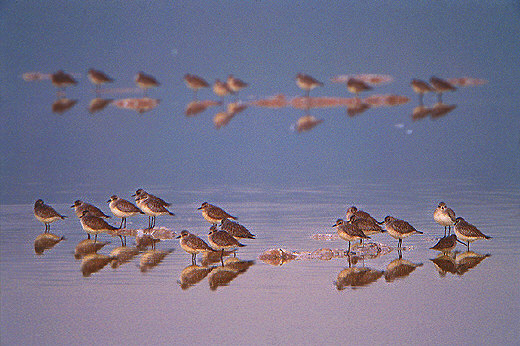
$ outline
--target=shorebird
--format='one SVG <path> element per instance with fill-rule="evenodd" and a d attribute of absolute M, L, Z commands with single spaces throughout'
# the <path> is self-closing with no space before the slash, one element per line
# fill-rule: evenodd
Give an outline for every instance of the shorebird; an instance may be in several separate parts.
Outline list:
<path fill-rule="evenodd" d="M 407 237 L 415 233 L 423 234 L 423 232 L 417 230 L 407 222 L 403 220 L 397 219 L 391 216 L 387 216 L 384 220 L 385 227 L 388 233 L 393 237 L 398 240 L 398 248 L 401 248 L 402 239 Z"/>
<path fill-rule="evenodd" d="M 232 91 L 225 82 L 220 81 L 219 79 L 216 79 L 214 84 L 213 85 L 213 92 L 218 96 L 221 98 L 221 103 L 223 100 L 224 96 L 226 96 L 231 93 L 232 93 Z"/>
<path fill-rule="evenodd" d="M 68 74 L 61 70 L 59 70 L 51 75 L 51 80 L 52 84 L 63 91 L 64 91 L 65 87 L 72 85 L 76 85 L 77 81 L 71 76 L 73 75 Z"/>
<path fill-rule="evenodd" d="M 145 214 L 149 216 L 149 228 L 155 228 L 155 217 L 161 215 L 167 215 L 175 216 L 175 214 L 169 211 L 158 199 L 148 196 L 141 195 L 136 197 L 136 204 Z"/>
<path fill-rule="evenodd" d="M 350 254 L 351 242 L 357 239 L 370 239 L 370 237 L 366 236 L 363 232 L 354 225 L 350 223 L 346 223 L 343 219 L 338 219 L 332 227 L 337 227 L 337 232 L 340 238 L 344 240 L 349 242 L 349 246 L 348 248 L 347 255 Z"/>
<path fill-rule="evenodd" d="M 72 206 L 70 207 L 75 209 L 75 213 L 79 219 L 83 214 L 84 209 L 85 210 L 89 210 L 93 216 L 104 218 L 110 218 L 110 216 L 104 213 L 98 208 L 88 203 L 86 203 L 80 200 L 76 200 Z"/>
<path fill-rule="evenodd" d="M 444 230 L 445 232 L 444 236 L 446 237 L 446 228 L 448 228 L 448 235 L 450 235 L 451 231 L 451 226 L 454 225 L 456 217 L 454 212 L 452 209 L 448 208 L 446 204 L 444 202 L 440 202 L 438 206 L 435 210 L 433 216 L 435 221 L 442 226 L 444 226 Z"/>
<path fill-rule="evenodd" d="M 196 210 L 202 210 L 202 215 L 204 219 L 211 223 L 215 225 L 222 222 L 223 219 L 230 219 L 237 220 L 237 217 L 231 215 L 222 209 L 206 202 L 203 202 L 201 206 Z"/>
<path fill-rule="evenodd" d="M 353 215 L 354 215 L 359 218 L 364 219 L 370 219 L 379 224 L 381 223 L 376 220 L 367 212 L 360 210 L 355 206 L 352 206 L 348 208 L 346 212 L 346 219 L 349 220 L 350 220 Z"/>
<path fill-rule="evenodd" d="M 80 219 L 83 230 L 88 233 L 88 240 L 91 234 L 95 235 L 94 243 L 97 241 L 97 234 L 105 232 L 110 232 L 118 229 L 117 228 L 109 224 L 103 219 L 99 217 L 95 216 L 88 209 L 84 209 L 80 218 Z"/>
<path fill-rule="evenodd" d="M 197 93 L 199 89 L 209 87 L 209 85 L 207 81 L 200 77 L 196 75 L 190 74 L 185 74 L 184 79 L 185 82 L 188 87 L 194 91 L 194 99 L 196 102 L 197 98 Z"/>
<path fill-rule="evenodd" d="M 321 82 L 308 75 L 302 74 L 298 74 L 296 77 L 296 83 L 298 87 L 306 91 L 306 98 L 309 98 L 310 90 L 311 90 L 319 86 L 325 85 Z"/>
<path fill-rule="evenodd" d="M 121 217 L 121 223 L 119 229 L 123 228 L 123 224 L 126 229 L 126 218 L 134 215 L 141 214 L 145 213 L 138 208 L 130 202 L 113 194 L 107 202 L 112 213 L 117 217 Z M 126 244 L 126 236 L 124 236 L 124 244 Z M 123 242 L 122 236 L 120 234 L 119 236 Z"/>
<path fill-rule="evenodd" d="M 447 236 L 441 238 L 433 247 L 429 248 L 435 250 L 445 253 L 451 252 L 455 247 L 456 246 L 457 238 L 455 234 Z"/>
<path fill-rule="evenodd" d="M 244 238 L 255 239 L 255 235 L 251 234 L 249 230 L 245 227 L 236 222 L 230 220 L 226 218 L 221 221 L 221 229 L 227 232 L 231 235 L 236 238 Z"/>
<path fill-rule="evenodd" d="M 67 217 L 64 216 L 55 211 L 51 206 L 44 204 L 44 201 L 42 199 L 38 199 L 34 205 L 34 214 L 37 220 L 45 224 L 45 232 L 49 232 L 51 227 L 51 223 L 57 220 L 62 220 Z"/>
<path fill-rule="evenodd" d="M 367 91 L 372 89 L 372 87 L 371 87 L 361 80 L 354 78 L 349 78 L 347 82 L 347 90 L 352 93 L 356 94 L 356 99 L 359 100 L 359 95 L 357 95 L 361 92 Z"/>
<path fill-rule="evenodd" d="M 230 74 L 227 79 L 226 83 L 229 88 L 232 92 L 234 94 L 238 94 L 238 92 L 242 89 L 246 88 L 248 85 L 248 84 L 241 80 L 237 78 Z"/>
<path fill-rule="evenodd" d="M 411 83 L 410 84 L 413 90 L 413 91 L 419 95 L 419 105 L 423 107 L 423 98 L 424 94 L 429 92 L 433 92 L 436 90 L 426 82 L 418 79 L 412 79 Z"/>
<path fill-rule="evenodd" d="M 183 250 L 192 255 L 192 264 L 195 265 L 196 261 L 196 255 L 203 252 L 208 251 L 216 251 L 210 247 L 206 242 L 199 237 L 191 233 L 186 230 L 183 230 L 180 235 L 176 238 L 180 239 L 180 245 Z"/>
<path fill-rule="evenodd" d="M 114 80 L 107 75 L 103 72 L 98 70 L 93 69 L 89 69 L 88 72 L 88 77 L 92 83 L 96 86 L 96 91 L 99 91 L 100 86 L 106 83 L 112 83 Z"/>
<path fill-rule="evenodd" d="M 445 92 L 450 91 L 454 91 L 457 89 L 452 84 L 445 80 L 433 76 L 433 77 L 430 78 L 430 82 L 437 93 L 439 103 L 442 103 L 442 94 Z"/>
<path fill-rule="evenodd" d="M 245 245 L 240 243 L 231 235 L 225 231 L 221 230 L 217 230 L 216 225 L 211 225 L 210 231 L 208 235 L 208 239 L 209 243 L 213 249 L 221 251 L 221 262 L 224 266 L 223 258 L 224 252 L 226 250 L 236 249 L 238 247 L 244 247 Z"/>
<path fill-rule="evenodd" d="M 369 236 L 377 233 L 381 233 L 386 232 L 374 218 L 370 216 L 367 218 L 363 218 L 355 214 L 350 217 L 349 224 L 351 224 L 356 228 L 360 230 L 367 236 Z M 360 238 L 360 243 L 362 244 L 364 238 Z"/>
<path fill-rule="evenodd" d="M 171 203 L 167 202 L 160 198 L 147 192 L 141 188 L 140 187 L 137 191 L 136 189 L 136 193 L 131 196 L 134 197 L 150 197 L 156 200 L 160 203 L 166 207 L 171 206 Z"/>
<path fill-rule="evenodd" d="M 146 74 L 142 72 L 138 72 L 138 73 L 135 78 L 135 82 L 139 88 L 143 89 L 146 96 L 147 90 L 147 89 L 160 86 L 160 84 L 153 76 L 149 75 Z"/>
<path fill-rule="evenodd" d="M 473 225 L 464 220 L 462 217 L 457 217 L 455 221 L 454 228 L 454 232 L 459 240 L 467 242 L 467 249 L 469 252 L 470 243 L 479 239 L 491 239 L 492 237 L 485 235 Z"/>

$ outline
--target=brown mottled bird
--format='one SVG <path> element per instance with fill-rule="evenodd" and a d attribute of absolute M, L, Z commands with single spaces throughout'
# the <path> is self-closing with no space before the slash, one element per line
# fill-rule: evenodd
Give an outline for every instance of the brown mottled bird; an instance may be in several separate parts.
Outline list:
<path fill-rule="evenodd" d="M 100 86 L 106 83 L 112 83 L 114 80 L 107 75 L 103 72 L 98 70 L 93 69 L 89 69 L 88 72 L 88 77 L 91 82 L 96 86 L 96 91 L 97 89 L 98 91 Z"/>
<path fill-rule="evenodd" d="M 57 220 L 62 220 L 67 217 L 56 212 L 51 206 L 44 204 L 44 201 L 42 199 L 38 199 L 34 205 L 34 214 L 36 218 L 41 222 L 45 224 L 45 232 L 50 231 L 51 223 Z"/>
<path fill-rule="evenodd" d="M 438 206 L 435 210 L 433 216 L 435 221 L 442 226 L 444 226 L 444 230 L 445 232 L 444 236 L 446 237 L 446 228 L 448 228 L 448 234 L 449 236 L 451 230 L 451 226 L 454 225 L 455 221 L 456 218 L 455 213 L 452 209 L 448 208 L 446 204 L 444 202 L 440 202 Z"/>
<path fill-rule="evenodd" d="M 195 264 L 196 260 L 196 255 L 199 253 L 209 251 L 216 251 L 210 247 L 206 242 L 199 237 L 191 233 L 184 229 L 177 238 L 180 238 L 180 244 L 181 248 L 192 255 L 192 263 Z"/>
<path fill-rule="evenodd" d="M 325 85 L 321 82 L 308 75 L 304 74 L 298 74 L 296 77 L 296 83 L 298 87 L 306 91 L 306 96 L 308 99 L 311 90 L 319 86 Z"/>
<path fill-rule="evenodd" d="M 93 216 L 104 218 L 110 218 L 110 216 L 104 213 L 98 208 L 88 203 L 84 202 L 80 200 L 76 200 L 72 206 L 70 207 L 75 209 L 75 213 L 79 219 L 83 214 L 84 209 L 85 210 L 89 210 Z"/>
<path fill-rule="evenodd" d="M 216 225 L 216 224 L 221 223 L 223 219 L 235 219 L 236 221 L 237 217 L 231 215 L 219 207 L 208 203 L 209 202 L 203 202 L 201 206 L 196 210 L 202 210 L 202 216 L 209 222 Z"/>
<path fill-rule="evenodd" d="M 469 251 L 470 246 L 469 244 L 474 241 L 481 239 L 489 239 L 493 238 L 484 234 L 473 225 L 464 220 L 462 217 L 457 217 L 455 221 L 454 232 L 459 240 L 467 242 L 467 250 Z"/>
<path fill-rule="evenodd" d="M 442 238 L 432 247 L 430 249 L 436 250 L 445 253 L 451 252 L 455 247 L 456 246 L 457 238 L 455 234 L 451 234 L 453 235 L 446 236 Z"/>
<path fill-rule="evenodd" d="M 384 221 L 387 232 L 394 238 L 398 239 L 398 248 L 401 248 L 402 239 L 407 237 L 415 233 L 422 234 L 424 233 L 417 230 L 411 225 L 407 222 L 403 220 L 397 219 L 391 216 L 387 216 Z"/>
<path fill-rule="evenodd" d="M 350 254 L 351 242 L 357 239 L 370 239 L 370 237 L 366 236 L 363 232 L 354 225 L 350 223 L 346 223 L 343 219 L 338 219 L 332 227 L 337 227 L 337 232 L 340 238 L 344 240 L 349 242 L 349 246 L 348 249 L 347 254 Z"/>
<path fill-rule="evenodd" d="M 454 91 L 457 89 L 452 84 L 445 80 L 437 77 L 432 76 L 429 81 L 437 93 L 439 103 L 442 103 L 442 94 L 445 92 L 450 91 Z"/>
<path fill-rule="evenodd" d="M 248 84 L 241 80 L 237 78 L 230 74 L 227 79 L 226 83 L 229 88 L 234 94 L 238 94 L 239 91 L 247 87 L 249 85 Z"/>
<path fill-rule="evenodd" d="M 236 222 L 233 221 L 226 218 L 221 221 L 221 229 L 227 232 L 231 235 L 236 238 L 244 238 L 255 239 L 255 235 L 254 235 L 245 227 Z"/>
<path fill-rule="evenodd" d="M 221 262 L 224 266 L 223 260 L 224 250 L 236 249 L 238 247 L 244 247 L 245 245 L 238 242 L 235 238 L 225 231 L 221 230 L 217 230 L 216 225 L 211 225 L 210 231 L 208 235 L 208 239 L 209 243 L 213 249 L 217 250 L 221 250 Z"/>
<path fill-rule="evenodd" d="M 426 82 L 418 79 L 412 79 L 411 83 L 410 84 L 414 92 L 418 94 L 419 96 L 419 105 L 422 106 L 423 104 L 423 98 L 424 94 L 429 92 L 433 92 L 436 90 Z"/>
<path fill-rule="evenodd" d="M 347 87 L 348 91 L 355 94 L 357 100 L 359 97 L 358 93 L 366 91 L 373 89 L 372 88 L 364 82 L 358 79 L 354 78 L 349 78 L 347 82 Z"/>
<path fill-rule="evenodd" d="M 110 232 L 118 229 L 117 228 L 109 224 L 103 219 L 99 217 L 95 216 L 88 209 L 84 209 L 80 218 L 82 227 L 88 234 L 89 240 L 91 234 L 95 235 L 94 243 L 97 241 L 97 234 L 105 232 Z"/>
<path fill-rule="evenodd" d="M 138 73 L 135 78 L 135 81 L 138 87 L 144 90 L 146 96 L 147 89 L 160 86 L 160 84 L 153 76 L 149 75 L 146 74 L 142 72 L 138 72 Z"/>
<path fill-rule="evenodd" d="M 72 85 L 76 85 L 77 81 L 71 76 L 73 75 L 68 74 L 61 70 L 59 70 L 51 75 L 51 81 L 53 85 L 63 90 L 64 90 L 65 87 Z"/>
<path fill-rule="evenodd" d="M 214 84 L 213 85 L 213 91 L 217 96 L 221 97 L 221 101 L 223 100 L 224 96 L 226 96 L 232 93 L 232 91 L 227 84 L 228 83 L 223 82 L 218 79 L 216 79 Z"/>
<path fill-rule="evenodd" d="M 188 87 L 194 91 L 194 100 L 197 100 L 197 93 L 199 89 L 209 87 L 209 86 L 208 82 L 201 77 L 191 74 L 185 74 L 184 79 L 185 82 Z"/>

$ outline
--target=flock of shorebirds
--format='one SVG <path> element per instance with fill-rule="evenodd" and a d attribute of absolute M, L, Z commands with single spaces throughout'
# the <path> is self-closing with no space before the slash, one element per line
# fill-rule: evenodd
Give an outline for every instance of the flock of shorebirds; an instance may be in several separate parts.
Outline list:
<path fill-rule="evenodd" d="M 366 74 L 334 76 L 329 80 L 334 83 L 345 84 L 348 91 L 356 96 L 354 98 L 310 97 L 310 91 L 325 84 L 309 75 L 299 73 L 295 79 L 296 85 L 305 92 L 304 98 L 296 98 L 287 103 L 282 93 L 274 98 L 260 99 L 245 103 L 238 100 L 239 92 L 250 85 L 231 74 L 224 80 L 216 79 L 212 85 L 202 77 L 192 74 L 185 74 L 184 79 L 186 86 L 193 91 L 193 100 L 186 106 L 186 115 L 191 116 L 201 112 L 211 106 L 222 105 L 226 96 L 235 95 L 235 101 L 228 103 L 227 110 L 216 114 L 214 118 L 215 127 L 219 128 L 226 125 L 237 114 L 250 105 L 262 107 L 273 107 L 277 108 L 289 105 L 294 107 L 307 109 L 321 107 L 347 107 L 348 116 L 354 116 L 374 107 L 378 107 L 382 105 L 393 106 L 410 102 L 408 97 L 397 95 L 374 95 L 364 99 L 359 98 L 360 94 L 371 90 L 378 85 L 391 82 L 393 78 L 387 75 Z M 419 106 L 414 108 L 412 116 L 414 120 L 421 119 L 429 115 L 435 118 L 442 116 L 452 111 L 457 105 L 443 104 L 442 95 L 447 92 L 456 91 L 458 86 L 472 86 L 486 84 L 485 80 L 467 77 L 442 79 L 437 77 L 431 77 L 428 82 L 413 78 L 410 83 L 412 90 L 419 96 Z M 141 113 L 151 110 L 159 104 L 160 100 L 147 97 L 147 91 L 161 85 L 157 79 L 151 75 L 139 71 L 135 77 L 135 83 L 144 92 L 145 98 L 129 98 L 114 100 L 97 97 L 92 100 L 88 109 L 93 113 L 101 110 L 110 104 L 115 104 L 118 108 L 132 109 Z M 61 70 L 51 74 L 45 74 L 37 72 L 25 73 L 22 78 L 27 81 L 34 81 L 48 79 L 59 89 L 58 95 L 63 95 L 65 88 L 78 83 L 73 75 Z M 99 70 L 89 69 L 87 73 L 89 79 L 95 86 L 98 96 L 104 85 L 114 82 L 113 78 Z M 300 118 L 293 128 L 296 132 L 308 131 L 324 121 L 307 114 Z M 53 106 L 53 111 L 59 113 L 63 112 L 76 104 L 77 100 L 72 100 L 60 96 Z M 198 94 L 200 90 L 206 88 L 211 88 L 214 94 L 219 97 L 219 101 L 208 100 L 198 101 Z M 437 93 L 437 103 L 430 107 L 424 107 L 423 98 L 426 93 Z M 127 89 L 112 89 L 113 92 L 130 91 Z"/>
<path fill-rule="evenodd" d="M 94 244 L 97 240 L 97 234 L 106 233 L 119 236 L 123 246 L 126 246 L 126 241 L 118 230 L 126 228 L 126 218 L 143 213 L 149 217 L 147 230 L 152 230 L 155 226 L 155 217 L 163 215 L 176 215 L 167 209 L 171 204 L 139 188 L 134 195 L 135 204 L 113 194 L 107 202 L 113 215 L 121 219 L 121 224 L 117 227 L 111 225 L 103 219 L 111 217 L 98 208 L 79 199 L 70 207 L 75 209 L 75 213 L 88 237 L 94 234 Z M 180 247 L 192 256 L 192 263 L 196 264 L 196 254 L 208 252 L 220 252 L 220 259 L 223 265 L 223 257 L 225 251 L 235 252 L 237 248 L 245 246 L 238 239 L 255 239 L 255 235 L 250 232 L 247 228 L 237 222 L 237 218 L 219 207 L 205 202 L 198 209 L 202 214 L 203 218 L 211 224 L 210 231 L 207 237 L 208 243 L 196 235 L 184 229 L 176 238 L 180 239 Z M 402 249 L 402 240 L 414 234 L 424 234 L 415 228 L 407 221 L 388 216 L 380 223 L 368 213 L 353 206 L 346 210 L 346 221 L 338 218 L 334 225 L 340 238 L 348 242 L 347 256 L 351 254 L 351 242 L 358 240 L 362 243 L 364 239 L 370 239 L 370 235 L 386 232 L 398 241 L 398 250 Z M 466 221 L 461 217 L 456 217 L 452 209 L 448 208 L 445 203 L 441 201 L 433 214 L 434 220 L 444 228 L 444 236 L 431 249 L 447 253 L 453 250 L 458 242 L 466 246 L 469 252 L 470 243 L 480 239 L 491 239 L 474 226 Z M 37 219 L 45 224 L 45 233 L 50 232 L 51 222 L 66 218 L 40 199 L 35 202 L 34 209 L 34 214 Z M 452 225 L 455 234 L 450 234 Z"/>

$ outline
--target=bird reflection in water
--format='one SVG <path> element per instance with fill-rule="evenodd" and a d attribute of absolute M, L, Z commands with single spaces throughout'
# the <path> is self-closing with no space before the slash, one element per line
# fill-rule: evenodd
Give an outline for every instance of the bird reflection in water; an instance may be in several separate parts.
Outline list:
<path fill-rule="evenodd" d="M 185 111 L 185 114 L 187 117 L 194 116 L 205 111 L 208 108 L 214 106 L 221 105 L 221 103 L 217 101 L 207 100 L 203 100 L 205 101 L 193 101 L 187 104 Z"/>
<path fill-rule="evenodd" d="M 195 285 L 204 279 L 212 270 L 216 268 L 215 266 L 209 266 L 209 267 L 192 264 L 183 269 L 177 282 L 180 285 L 181 289 L 185 290 Z"/>
<path fill-rule="evenodd" d="M 413 263 L 409 261 L 402 258 L 402 252 L 398 250 L 399 257 L 388 264 L 386 269 L 384 273 L 385 280 L 388 282 L 393 282 L 394 280 L 403 278 L 408 276 L 418 267 L 422 266 L 422 263 Z"/>
<path fill-rule="evenodd" d="M 431 117 L 432 119 L 436 119 L 442 117 L 446 115 L 450 112 L 454 110 L 457 106 L 453 104 L 452 105 L 441 103 L 436 103 L 431 109 Z"/>
<path fill-rule="evenodd" d="M 264 262 L 274 266 L 280 266 L 295 259 L 296 259 L 296 255 L 288 251 L 281 248 L 276 249 L 271 249 L 267 250 L 260 254 L 258 258 Z"/>
<path fill-rule="evenodd" d="M 425 107 L 424 105 L 420 105 L 420 106 L 415 107 L 412 112 L 412 120 L 414 120 L 414 121 L 422 119 L 428 116 L 432 113 L 432 108 Z"/>
<path fill-rule="evenodd" d="M 52 248 L 57 244 L 63 240 L 65 240 L 65 236 L 59 236 L 51 233 L 45 232 L 46 233 L 42 233 L 37 236 L 34 242 L 34 246 L 35 252 L 37 255 L 41 255 L 45 252 L 44 251 Z"/>
<path fill-rule="evenodd" d="M 358 259 L 352 260 L 350 255 L 348 256 L 349 262 L 349 267 L 342 270 L 338 275 L 337 279 L 334 284 L 338 290 L 342 290 L 349 286 L 353 289 L 365 286 L 377 281 L 381 277 L 384 275 L 384 271 L 375 270 L 367 267 L 352 267 L 352 263 L 356 263 Z"/>
<path fill-rule="evenodd" d="M 157 250 L 153 249 L 146 252 L 141 255 L 140 262 L 140 268 L 141 272 L 145 272 L 151 269 L 161 263 L 166 256 L 172 252 L 174 251 L 172 250 Z"/>
<path fill-rule="evenodd" d="M 111 264 L 111 267 L 115 269 L 122 265 L 123 264 L 128 262 L 132 260 L 135 256 L 139 254 L 139 250 L 135 247 L 120 246 L 113 249 L 110 254 L 114 259 Z"/>
<path fill-rule="evenodd" d="M 85 239 L 81 241 L 76 245 L 75 250 L 74 256 L 76 259 L 80 259 L 84 257 L 89 254 L 95 253 L 105 246 L 106 245 L 110 243 L 111 242 L 104 242 L 98 241 L 96 242 L 92 239 Z"/>
<path fill-rule="evenodd" d="M 113 256 L 109 256 L 95 253 L 91 253 L 82 258 L 81 269 L 83 276 L 87 277 L 96 272 L 97 272 L 103 268 L 115 258 Z"/>
<path fill-rule="evenodd" d="M 456 254 L 455 259 L 457 266 L 457 275 L 463 275 L 471 269 L 474 268 L 479 264 L 486 258 L 491 256 L 491 254 L 479 254 L 472 251 L 468 251 Z"/>
<path fill-rule="evenodd" d="M 65 97 L 59 97 L 52 105 L 52 112 L 60 114 L 63 113 L 73 107 L 78 101 L 77 99 L 69 99 Z"/>
<path fill-rule="evenodd" d="M 250 260 L 246 261 L 241 260 L 235 257 L 226 259 L 223 266 L 218 267 L 211 271 L 211 275 L 209 278 L 209 286 L 211 290 L 215 290 L 221 286 L 228 286 L 230 282 L 240 275 L 246 272 L 250 266 L 254 265 L 254 261 Z"/>
<path fill-rule="evenodd" d="M 112 103 L 113 99 L 95 98 L 90 101 L 89 106 L 89 112 L 91 113 L 95 113 L 101 111 L 105 108 L 110 104 Z"/>
<path fill-rule="evenodd" d="M 155 248 L 155 244 L 160 241 L 159 239 L 155 239 L 151 234 L 146 232 L 152 231 L 151 230 L 153 229 L 146 229 L 142 231 L 138 231 L 135 237 L 136 242 L 136 246 L 140 251 L 144 251 L 150 246 L 151 246 L 153 250 Z"/>
<path fill-rule="evenodd" d="M 430 259 L 434 265 L 438 272 L 440 277 L 445 277 L 447 273 L 456 274 L 457 272 L 457 266 L 454 254 L 450 253 L 440 253 L 436 258 Z"/>
<path fill-rule="evenodd" d="M 347 114 L 349 117 L 353 117 L 362 113 L 369 109 L 370 109 L 370 105 L 361 101 L 360 101 L 348 106 L 347 107 Z"/>

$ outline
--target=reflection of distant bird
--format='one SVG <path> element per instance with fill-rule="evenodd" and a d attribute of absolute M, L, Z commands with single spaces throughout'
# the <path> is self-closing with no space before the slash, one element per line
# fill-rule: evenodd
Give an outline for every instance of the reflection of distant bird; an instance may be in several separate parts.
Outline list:
<path fill-rule="evenodd" d="M 188 87 L 194 91 L 194 100 L 197 100 L 197 93 L 199 89 L 209 87 L 209 86 L 208 82 L 201 77 L 191 74 L 185 74 L 184 79 L 185 82 Z"/>
<path fill-rule="evenodd" d="M 96 85 L 96 90 L 99 90 L 99 88 L 102 84 L 109 83 L 115 81 L 103 72 L 98 70 L 90 69 L 88 71 L 88 77 L 92 83 Z"/>
<path fill-rule="evenodd" d="M 238 94 L 238 92 L 242 89 L 246 88 L 248 85 L 248 84 L 241 80 L 237 78 L 230 74 L 227 79 L 227 81 L 226 83 L 229 88 L 234 94 Z"/>
<path fill-rule="evenodd" d="M 354 289 L 360 287 L 366 286 L 376 281 L 383 275 L 384 271 L 374 270 L 366 267 L 360 268 L 353 267 L 355 268 L 347 268 L 341 271 L 338 275 L 337 281 L 335 281 L 336 288 L 339 290 L 343 290 L 347 287 L 351 287 Z"/>
<path fill-rule="evenodd" d="M 384 274 L 385 280 L 390 283 L 396 279 L 403 278 L 407 276 L 413 272 L 417 267 L 422 266 L 422 263 L 416 264 L 404 259 L 400 256 L 388 264 L 386 270 Z"/>
<path fill-rule="evenodd" d="M 180 238 L 180 244 L 181 248 L 192 255 L 192 263 L 195 264 L 196 260 L 196 255 L 203 252 L 208 251 L 214 251 L 206 242 L 197 236 L 191 233 L 184 229 L 177 238 Z"/>
<path fill-rule="evenodd" d="M 429 249 L 431 249 L 443 252 L 444 253 L 450 252 L 455 248 L 457 240 L 457 238 L 455 234 L 447 236 L 446 236 L 440 239 L 434 246 Z"/>
<path fill-rule="evenodd" d="M 147 89 L 160 86 L 160 84 L 153 76 L 149 75 L 146 74 L 142 72 L 138 72 L 138 73 L 135 78 L 135 81 L 138 87 L 144 90 L 146 96 L 146 93 Z"/>
<path fill-rule="evenodd" d="M 214 84 L 213 87 L 213 91 L 217 96 L 221 97 L 221 100 L 223 100 L 223 97 L 226 96 L 232 92 L 231 90 L 226 83 L 221 81 L 218 79 L 216 79 Z"/>
<path fill-rule="evenodd" d="M 70 207 L 75 209 L 75 212 L 78 218 L 82 216 L 84 210 L 89 210 L 93 216 L 104 218 L 110 218 L 110 216 L 104 213 L 98 208 L 88 203 L 84 202 L 80 200 L 76 200 L 72 206 Z"/>
<path fill-rule="evenodd" d="M 347 87 L 348 91 L 355 94 L 356 95 L 356 99 L 359 99 L 359 93 L 362 92 L 367 91 L 372 89 L 372 87 L 371 87 L 364 82 L 358 79 L 353 78 L 349 78 L 347 82 Z"/>
<path fill-rule="evenodd" d="M 450 234 L 451 228 L 451 227 L 454 223 L 456 218 L 455 214 L 453 210 L 447 207 L 447 206 L 444 202 L 440 202 L 438 206 L 435 210 L 433 216 L 435 221 L 442 226 L 444 226 L 444 230 L 445 232 L 444 236 L 446 236 L 446 228 L 448 228 L 448 235 Z"/>
<path fill-rule="evenodd" d="M 68 74 L 61 70 L 60 70 L 51 75 L 51 80 L 53 85 L 61 89 L 63 89 L 68 86 L 77 84 L 77 81 L 69 74 Z"/>
<path fill-rule="evenodd" d="M 398 239 L 398 248 L 401 248 L 402 239 L 407 237 L 415 233 L 423 234 L 423 232 L 417 230 L 407 222 L 403 220 L 397 219 L 391 216 L 387 216 L 384 221 L 387 232 L 394 238 Z"/>
<path fill-rule="evenodd" d="M 473 225 L 464 220 L 462 217 L 457 217 L 455 221 L 454 230 L 457 238 L 463 241 L 467 242 L 467 250 L 469 251 L 470 246 L 469 244 L 474 241 L 481 239 L 489 239 L 493 238 L 484 234 Z"/>
<path fill-rule="evenodd" d="M 296 83 L 299 88 L 303 89 L 306 93 L 306 96 L 308 99 L 310 91 L 311 90 L 319 86 L 325 85 L 321 82 L 308 75 L 304 74 L 298 74 L 296 77 Z"/>
<path fill-rule="evenodd" d="M 215 267 L 207 267 L 195 265 L 190 265 L 182 270 L 178 283 L 184 291 L 190 287 L 193 286 L 203 280 Z"/>
<path fill-rule="evenodd" d="M 202 210 L 202 215 L 204 219 L 213 224 L 221 223 L 223 219 L 232 219 L 236 220 L 238 218 L 231 215 L 219 207 L 208 203 L 209 202 L 203 202 L 201 206 L 196 210 Z"/>
<path fill-rule="evenodd" d="M 51 206 L 44 204 L 44 200 L 38 199 L 34 205 L 34 214 L 36 218 L 41 222 L 45 224 L 45 232 L 50 231 L 50 224 L 57 220 L 66 218 L 66 217 L 56 212 Z"/>
<path fill-rule="evenodd" d="M 230 220 L 226 218 L 221 221 L 221 229 L 227 232 L 231 235 L 236 238 L 244 238 L 255 239 L 255 235 L 251 234 L 251 232 L 245 227 L 236 222 Z"/>
<path fill-rule="evenodd" d="M 42 233 L 35 238 L 34 245 L 35 253 L 39 255 L 43 254 L 44 251 L 50 249 L 63 240 L 65 240 L 65 237 L 56 235 L 51 233 Z"/>
<path fill-rule="evenodd" d="M 423 95 L 426 93 L 435 91 L 435 89 L 426 82 L 418 79 L 412 79 L 411 83 L 410 83 L 413 90 L 413 91 L 419 95 L 419 105 L 423 106 Z"/>
<path fill-rule="evenodd" d="M 107 223 L 106 221 L 99 217 L 92 215 L 89 210 L 83 210 L 82 216 L 80 218 L 81 224 L 84 231 L 88 233 L 89 240 L 90 239 L 90 234 L 96 235 L 95 236 L 94 242 L 98 241 L 97 240 L 97 234 L 105 232 L 110 232 L 117 229 L 117 228 Z"/>
<path fill-rule="evenodd" d="M 366 236 L 363 232 L 354 225 L 350 223 L 346 223 L 343 219 L 338 219 L 332 227 L 336 227 L 339 237 L 349 243 L 347 254 L 350 254 L 351 242 L 357 239 L 370 239 L 370 237 Z"/>
<path fill-rule="evenodd" d="M 433 76 L 433 77 L 430 78 L 430 82 L 434 88 L 437 93 L 439 103 L 442 103 L 442 94 L 445 92 L 450 91 L 454 91 L 457 89 L 453 85 L 445 80 Z"/>

